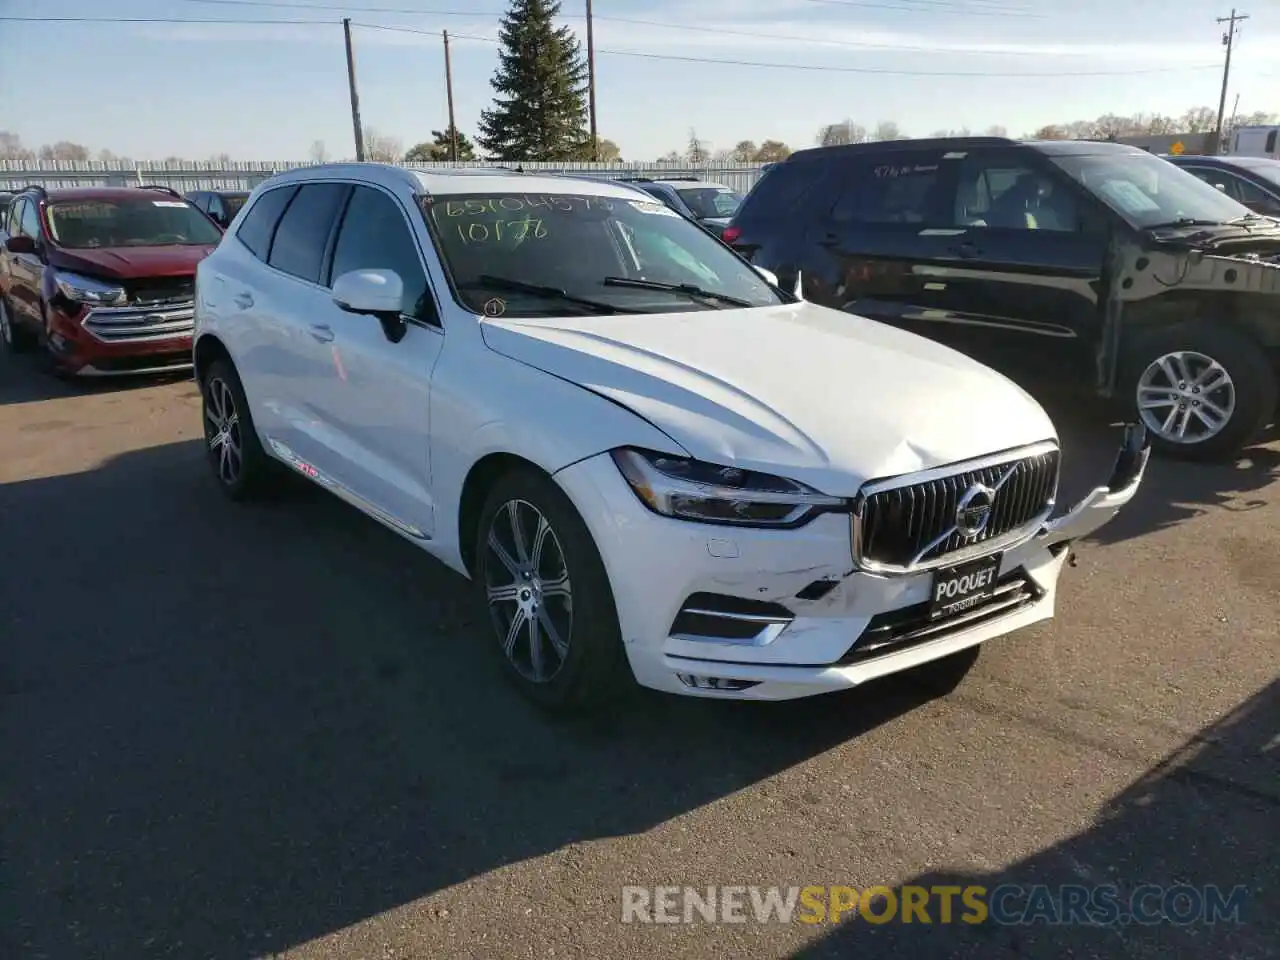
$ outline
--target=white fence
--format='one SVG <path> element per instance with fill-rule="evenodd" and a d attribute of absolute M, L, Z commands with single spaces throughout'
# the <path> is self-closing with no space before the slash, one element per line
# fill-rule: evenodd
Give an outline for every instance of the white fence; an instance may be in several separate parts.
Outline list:
<path fill-rule="evenodd" d="M 182 192 L 200 189 L 248 190 L 275 172 L 312 165 L 306 162 L 264 162 L 260 161 L 191 163 L 142 162 L 126 165 L 109 162 L 62 163 L 56 162 L 2 160 L 0 164 L 0 190 L 15 190 L 27 185 L 41 185 L 47 187 L 165 185 Z M 743 193 L 749 190 L 761 174 L 763 164 L 557 163 L 534 162 L 521 164 L 476 162 L 451 164 L 445 163 L 401 163 L 403 167 L 422 170 L 455 167 L 518 167 L 528 173 L 538 172 L 607 179 L 622 177 L 690 177 L 717 182 Z"/>

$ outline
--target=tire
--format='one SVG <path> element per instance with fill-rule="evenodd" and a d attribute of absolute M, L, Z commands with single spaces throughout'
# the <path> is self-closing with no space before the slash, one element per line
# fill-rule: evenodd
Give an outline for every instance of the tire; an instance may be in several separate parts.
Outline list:
<path fill-rule="evenodd" d="M 983 644 L 976 644 L 939 659 L 921 665 L 910 672 L 910 680 L 918 687 L 935 696 L 945 696 L 955 691 L 978 661 Z"/>
<path fill-rule="evenodd" d="M 1126 352 L 1121 379 L 1121 396 L 1127 415 L 1146 425 L 1155 450 L 1166 457 L 1206 462 L 1231 459 L 1259 436 L 1276 412 L 1278 400 L 1277 375 L 1265 351 L 1245 334 L 1227 326 L 1199 321 L 1143 333 Z M 1187 420 L 1186 436 L 1201 432 L 1202 439 L 1180 442 L 1175 435 L 1182 419 L 1166 432 L 1167 411 Z M 1228 413 L 1224 425 L 1210 433 L 1202 414 L 1216 420 L 1221 411 Z M 1209 390 L 1224 372 L 1228 379 L 1226 385 Z M 1144 411 L 1141 403 L 1170 402 Z M 1173 400 L 1186 405 L 1175 410 Z"/>
<path fill-rule="evenodd" d="M 67 381 L 74 379 L 74 373 L 66 366 L 55 352 L 50 340 L 46 305 L 43 301 L 40 308 L 41 322 L 36 338 L 36 343 L 42 354 L 42 367 L 44 372 L 60 380 Z"/>
<path fill-rule="evenodd" d="M 275 475 L 274 463 L 261 447 L 241 381 L 233 364 L 223 358 L 212 362 L 201 380 L 202 414 L 207 457 L 214 478 L 222 492 L 234 502 L 252 499 L 268 490 Z"/>
<path fill-rule="evenodd" d="M 580 713 L 599 706 L 626 689 L 625 655 L 613 594 L 605 568 L 590 533 L 569 499 L 551 479 L 533 469 L 519 469 L 502 476 L 490 491 L 480 515 L 475 544 L 475 579 L 494 632 L 491 648 L 499 658 L 503 674 L 525 696 L 550 713 Z M 518 517 L 523 553 L 515 543 L 511 511 Z M 491 546 L 491 532 L 502 552 Z M 539 517 L 548 525 L 541 535 Z M 558 591 L 542 593 L 554 584 Z M 494 595 L 510 590 L 508 598 Z"/>
<path fill-rule="evenodd" d="M 35 338 L 29 329 L 15 322 L 13 312 L 5 298 L 0 297 L 0 341 L 7 352 L 15 354 L 27 352 L 35 344 Z"/>

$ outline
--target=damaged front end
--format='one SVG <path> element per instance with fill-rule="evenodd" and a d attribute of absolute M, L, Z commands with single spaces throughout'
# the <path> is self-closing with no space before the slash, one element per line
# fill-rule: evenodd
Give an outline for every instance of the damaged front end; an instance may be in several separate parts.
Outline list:
<path fill-rule="evenodd" d="M 1047 521 L 1037 536 L 1038 542 L 1050 546 L 1075 541 L 1091 534 L 1111 520 L 1135 495 L 1142 481 L 1150 455 L 1150 439 L 1144 426 L 1140 424 L 1130 424 L 1125 427 L 1124 437 L 1111 474 L 1106 485 L 1094 489 L 1065 514 Z"/>

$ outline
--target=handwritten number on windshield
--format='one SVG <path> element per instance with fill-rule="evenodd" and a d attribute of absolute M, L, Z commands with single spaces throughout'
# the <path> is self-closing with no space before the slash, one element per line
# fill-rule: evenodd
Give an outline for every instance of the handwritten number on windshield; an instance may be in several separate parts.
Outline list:
<path fill-rule="evenodd" d="M 464 244 L 482 244 L 492 240 L 510 239 L 519 242 L 527 238 L 544 239 L 548 236 L 548 232 L 541 219 L 526 218 L 518 220 L 486 222 L 474 221 L 468 224 L 457 224 L 456 229 Z"/>

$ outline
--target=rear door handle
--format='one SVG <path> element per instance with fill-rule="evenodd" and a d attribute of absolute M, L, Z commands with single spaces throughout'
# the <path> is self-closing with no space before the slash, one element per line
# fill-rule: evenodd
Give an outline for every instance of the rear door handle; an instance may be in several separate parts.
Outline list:
<path fill-rule="evenodd" d="M 318 324 L 310 326 L 310 331 L 313 338 L 320 342 L 325 343 L 333 341 L 335 337 L 333 330 L 328 325 Z"/>
<path fill-rule="evenodd" d="M 237 294 L 233 298 L 236 305 L 242 309 L 250 309 L 254 304 L 254 300 L 251 294 L 246 292 Z"/>

